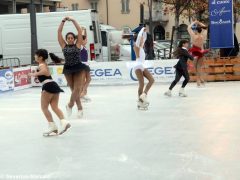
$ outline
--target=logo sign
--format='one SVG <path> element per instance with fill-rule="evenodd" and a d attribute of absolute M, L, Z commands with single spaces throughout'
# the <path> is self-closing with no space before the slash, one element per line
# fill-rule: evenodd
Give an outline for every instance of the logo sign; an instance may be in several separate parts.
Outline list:
<path fill-rule="evenodd" d="M 108 68 L 104 69 L 99 68 L 97 69 L 91 69 L 90 73 L 92 78 L 97 77 L 121 77 L 122 75 L 121 70 L 117 68 L 115 69 L 111 68 L 107 69 Z"/>
<path fill-rule="evenodd" d="M 233 18 L 233 4 L 232 0 L 211 0 L 210 2 L 209 0 L 210 22 L 210 47 L 213 48 L 229 48 L 234 47 L 234 39 Z"/>
<path fill-rule="evenodd" d="M 158 79 L 167 79 L 166 77 L 174 78 L 175 74 L 175 68 L 172 66 L 161 66 L 163 67 L 158 66 L 156 67 L 147 68 L 150 73 L 151 73 L 155 80 Z M 130 74 L 130 76 L 131 80 L 136 81 L 138 81 L 134 71 L 135 70 L 131 69 Z"/>

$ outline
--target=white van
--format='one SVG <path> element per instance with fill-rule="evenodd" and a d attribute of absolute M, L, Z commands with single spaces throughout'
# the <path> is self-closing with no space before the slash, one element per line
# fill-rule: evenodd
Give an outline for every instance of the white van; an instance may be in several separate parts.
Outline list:
<path fill-rule="evenodd" d="M 130 42 L 126 39 L 122 39 L 123 34 L 125 33 L 125 29 L 121 30 L 117 30 L 117 29 L 113 27 L 108 25 L 100 24 L 101 35 L 102 39 L 102 43 L 103 57 L 104 61 L 130 61 L 131 59 L 131 47 Z M 128 31 L 129 34 L 129 29 L 127 29 Z"/>
<path fill-rule="evenodd" d="M 102 61 L 102 55 L 101 36 L 100 32 L 98 15 L 95 10 L 80 10 L 78 11 L 52 12 L 46 13 L 37 13 L 36 17 L 37 21 L 37 28 L 38 48 L 43 48 L 61 57 L 63 57 L 61 48 L 58 43 L 57 36 L 57 31 L 62 19 L 67 16 L 70 16 L 76 19 L 79 24 L 84 27 L 87 31 L 88 41 L 87 48 L 89 51 L 89 60 L 93 60 Z M 0 57 L 5 58 L 11 58 L 16 57 L 20 59 L 22 65 L 31 64 L 31 39 L 30 18 L 30 14 L 12 14 L 10 15 L 0 15 Z M 72 32 L 77 33 L 76 29 L 71 22 L 66 22 L 63 31 L 63 37 L 68 32 Z"/>

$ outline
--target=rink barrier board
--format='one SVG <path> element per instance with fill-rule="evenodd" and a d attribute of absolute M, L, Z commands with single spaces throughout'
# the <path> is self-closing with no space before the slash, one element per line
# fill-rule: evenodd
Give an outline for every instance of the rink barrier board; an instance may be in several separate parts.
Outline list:
<path fill-rule="evenodd" d="M 206 60 L 204 60 L 203 65 L 200 72 L 202 73 L 204 80 L 209 81 L 233 81 L 240 80 L 240 58 L 238 57 L 232 58 L 227 57 L 229 58 L 218 58 L 212 59 L 206 58 Z M 189 71 L 190 77 L 190 81 L 196 81 L 196 72 L 194 68 L 191 68 Z M 191 62 L 189 63 L 193 65 L 193 63 Z"/>
<path fill-rule="evenodd" d="M 94 73 L 92 77 L 91 85 L 118 85 L 137 84 L 136 78 L 134 72 L 126 67 L 126 62 L 90 62 L 91 69 L 94 69 Z M 206 81 L 240 81 L 240 58 L 238 57 L 236 58 L 222 58 L 208 59 L 204 60 L 203 66 L 201 70 L 203 77 Z M 41 86 L 41 83 L 36 82 L 36 78 L 32 78 L 30 83 L 26 75 L 26 71 L 31 71 L 36 69 L 36 66 L 25 66 L 23 67 L 13 68 L 13 69 L 0 67 L 0 93 L 6 91 L 18 90 L 32 87 L 33 86 Z M 155 82 L 170 82 L 174 79 L 175 75 L 175 70 L 173 67 L 177 62 L 177 60 L 160 60 L 158 61 L 153 61 L 153 68 L 149 69 L 155 78 Z M 54 80 L 61 86 L 66 86 L 67 84 L 65 77 L 62 73 L 63 65 L 50 65 L 49 68 Z M 189 69 L 190 77 L 190 81 L 196 81 L 196 73 L 194 68 Z M 15 72 L 21 72 L 21 70 L 23 74 L 20 73 L 20 77 L 15 74 Z M 22 82 L 19 81 L 21 78 Z"/>

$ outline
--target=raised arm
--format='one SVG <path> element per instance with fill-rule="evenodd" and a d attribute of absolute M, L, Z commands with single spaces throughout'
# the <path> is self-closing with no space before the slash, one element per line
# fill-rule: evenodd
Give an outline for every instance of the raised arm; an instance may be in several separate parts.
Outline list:
<path fill-rule="evenodd" d="M 197 21 L 196 23 L 202 27 L 203 29 L 207 29 L 207 26 L 201 22 Z"/>
<path fill-rule="evenodd" d="M 188 29 L 188 33 L 189 33 L 191 37 L 194 36 L 195 36 L 195 34 L 192 29 L 192 26 L 197 22 L 195 21 L 193 22 L 189 25 L 187 31 Z"/>
<path fill-rule="evenodd" d="M 76 45 L 78 48 L 82 48 L 81 47 L 83 41 L 82 36 L 82 29 L 81 28 L 75 19 L 69 17 L 69 21 L 72 21 L 77 30 L 78 33 Z"/>
<path fill-rule="evenodd" d="M 82 28 L 82 31 L 84 31 L 84 35 L 86 36 L 87 39 L 87 29 L 86 28 Z"/>
<path fill-rule="evenodd" d="M 66 18 L 64 18 L 59 26 L 58 31 L 58 39 L 59 45 L 60 45 L 62 49 L 66 46 L 66 43 L 62 35 L 62 31 L 66 20 L 68 19 Z"/>

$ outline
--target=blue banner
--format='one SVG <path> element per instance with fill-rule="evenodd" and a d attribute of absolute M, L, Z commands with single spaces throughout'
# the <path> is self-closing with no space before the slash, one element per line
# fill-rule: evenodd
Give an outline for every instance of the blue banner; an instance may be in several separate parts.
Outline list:
<path fill-rule="evenodd" d="M 210 22 L 210 47 L 213 48 L 230 48 L 234 47 L 234 37 L 233 16 L 233 4 L 232 0 L 209 0 L 209 4 Z"/>

